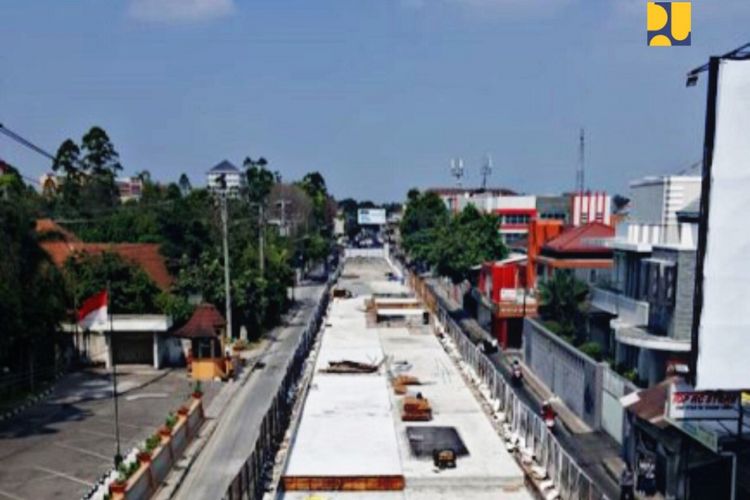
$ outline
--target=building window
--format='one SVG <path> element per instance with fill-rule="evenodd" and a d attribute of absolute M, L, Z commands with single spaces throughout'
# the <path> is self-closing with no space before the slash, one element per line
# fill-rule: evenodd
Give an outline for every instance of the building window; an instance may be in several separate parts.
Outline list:
<path fill-rule="evenodd" d="M 529 215 L 525 214 L 511 214 L 503 216 L 503 220 L 505 224 L 512 224 L 516 225 L 523 224 L 528 224 L 530 219 Z"/>
<path fill-rule="evenodd" d="M 673 308 L 675 301 L 675 294 L 677 271 L 676 265 L 668 265 L 664 271 L 664 284 L 663 288 L 664 296 L 663 296 L 665 304 Z"/>

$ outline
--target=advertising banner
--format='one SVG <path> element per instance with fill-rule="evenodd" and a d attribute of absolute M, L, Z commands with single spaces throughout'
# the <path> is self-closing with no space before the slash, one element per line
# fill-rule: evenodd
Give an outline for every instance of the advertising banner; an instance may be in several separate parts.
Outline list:
<path fill-rule="evenodd" d="M 690 386 L 682 384 L 672 384 L 670 388 L 668 407 L 668 417 L 672 420 L 695 419 L 735 419 L 739 417 L 740 392 L 702 391 L 693 390 Z"/>
<path fill-rule="evenodd" d="M 386 222 L 386 213 L 385 209 L 374 209 L 358 209 L 358 224 L 363 225 L 384 225 Z"/>
<path fill-rule="evenodd" d="M 709 104 L 706 135 L 706 149 L 714 153 L 708 157 L 704 167 L 702 211 L 707 211 L 707 217 L 701 223 L 701 241 L 698 248 L 697 298 L 703 297 L 697 304 L 693 338 L 695 361 L 695 388 L 699 390 L 741 390 L 750 388 L 748 365 L 750 358 L 750 315 L 746 314 L 750 291 L 750 259 L 747 252 L 750 247 L 750 231 L 740 229 L 746 219 L 748 195 L 750 191 L 750 98 L 750 60 L 719 59 L 718 72 L 711 71 L 716 78 L 709 86 Z M 714 101 L 712 89 L 716 91 Z"/>

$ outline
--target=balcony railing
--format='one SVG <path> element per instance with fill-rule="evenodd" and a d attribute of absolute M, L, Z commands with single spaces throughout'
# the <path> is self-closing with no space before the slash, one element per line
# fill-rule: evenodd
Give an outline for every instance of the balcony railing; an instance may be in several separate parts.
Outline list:
<path fill-rule="evenodd" d="M 649 306 L 648 302 L 636 300 L 616 292 L 599 288 L 594 288 L 592 292 L 592 305 L 611 314 L 617 315 L 619 320 L 634 325 L 644 325 L 648 324 L 649 312 Z"/>

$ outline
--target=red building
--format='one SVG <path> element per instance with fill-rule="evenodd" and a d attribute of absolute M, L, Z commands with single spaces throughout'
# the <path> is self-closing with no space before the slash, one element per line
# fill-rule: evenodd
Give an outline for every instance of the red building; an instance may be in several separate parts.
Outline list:
<path fill-rule="evenodd" d="M 537 315 L 537 303 L 534 295 L 527 285 L 526 277 L 528 264 L 528 258 L 524 255 L 516 255 L 501 261 L 489 262 L 482 265 L 478 281 L 478 287 L 472 291 L 478 303 L 478 322 L 491 330 L 493 335 L 503 349 L 520 347 L 522 338 L 523 318 L 528 315 Z"/>

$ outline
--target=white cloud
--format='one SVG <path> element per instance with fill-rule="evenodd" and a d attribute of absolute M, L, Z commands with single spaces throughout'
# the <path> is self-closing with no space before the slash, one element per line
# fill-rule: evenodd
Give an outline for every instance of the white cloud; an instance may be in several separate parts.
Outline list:
<path fill-rule="evenodd" d="M 195 22 L 224 17 L 231 14 L 234 10 L 234 0 L 131 0 L 128 12 L 131 17 L 141 20 L 155 22 Z"/>

